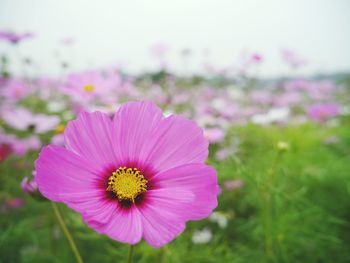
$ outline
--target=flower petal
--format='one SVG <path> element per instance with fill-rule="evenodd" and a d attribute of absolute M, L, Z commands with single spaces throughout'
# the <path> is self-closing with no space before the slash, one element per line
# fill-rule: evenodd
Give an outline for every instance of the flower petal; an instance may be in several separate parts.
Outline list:
<path fill-rule="evenodd" d="M 143 154 L 143 146 L 147 143 L 147 139 L 158 124 L 164 117 L 161 111 L 154 103 L 148 102 L 131 102 L 123 105 L 114 116 L 113 123 L 113 138 L 114 148 L 117 158 L 121 162 L 135 162 L 140 161 L 145 158 Z"/>
<path fill-rule="evenodd" d="M 219 190 L 216 173 L 212 167 L 202 164 L 190 164 L 177 167 L 157 174 L 151 179 L 163 193 L 157 190 L 156 197 L 155 206 L 158 206 L 167 204 L 169 208 L 174 210 L 179 216 L 183 216 L 187 220 L 196 220 L 208 217 L 212 211 L 217 205 L 217 197 Z M 189 192 L 192 196 L 183 197 L 177 194 L 178 189 Z M 147 193 L 152 195 L 154 197 L 155 190 L 151 190 Z M 188 198 L 187 202 L 183 201 Z M 171 201 L 173 204 L 171 207 Z"/>
<path fill-rule="evenodd" d="M 147 158 L 144 162 L 151 164 L 156 171 L 164 171 L 174 167 L 190 163 L 200 163 L 206 161 L 208 154 L 208 143 L 203 134 L 203 130 L 194 122 L 180 116 L 173 115 L 160 122 L 159 124 L 151 135 L 147 139 L 147 144 L 144 150 L 147 154 Z"/>
<path fill-rule="evenodd" d="M 183 232 L 185 228 L 185 221 L 177 215 L 174 211 L 167 209 L 163 209 L 159 206 L 147 203 L 139 210 L 142 216 L 143 232 L 144 239 L 153 247 L 160 247 L 170 242 L 177 236 Z"/>
<path fill-rule="evenodd" d="M 108 213 L 105 214 L 108 218 L 108 222 L 103 223 L 102 224 L 100 220 L 96 220 L 96 217 L 84 217 L 85 222 L 101 234 L 107 235 L 113 239 L 118 241 L 127 243 L 134 244 L 138 243 L 141 239 L 143 230 L 140 212 L 135 205 L 129 209 L 125 209 L 117 205 L 113 207 L 110 207 Z"/>
<path fill-rule="evenodd" d="M 154 103 L 148 102 L 132 102 L 122 106 L 116 114 L 113 121 L 113 137 L 114 149 L 118 160 L 125 163 L 135 163 L 135 165 L 150 167 L 157 171 L 167 170 L 173 167 L 189 163 L 193 163 L 204 162 L 208 155 L 208 144 L 203 135 L 203 130 L 198 127 L 195 123 L 180 116 L 173 115 L 167 118 L 164 117 L 160 109 Z"/>
<path fill-rule="evenodd" d="M 151 180 L 157 185 L 157 189 L 147 191 L 147 201 L 140 209 L 142 216 L 144 239 L 151 245 L 155 247 L 159 247 L 171 241 L 184 230 L 186 221 L 202 219 L 209 216 L 217 205 L 217 195 L 219 190 L 216 173 L 212 167 L 201 164 L 189 164 L 178 167 L 156 174 Z"/>
<path fill-rule="evenodd" d="M 105 167 L 115 164 L 116 160 L 112 146 L 112 121 L 107 114 L 99 112 L 89 113 L 83 112 L 79 114 L 77 119 L 69 122 L 65 130 L 64 134 L 66 147 L 70 150 L 92 162 L 96 163 Z"/>
<path fill-rule="evenodd" d="M 64 148 L 52 145 L 50 145 L 43 148 L 35 165 L 36 173 L 35 180 L 41 193 L 46 197 L 51 200 L 59 202 L 64 202 L 68 203 L 72 201 L 83 202 L 86 200 L 85 199 L 89 200 L 99 193 L 100 189 L 98 188 L 99 176 L 99 168 L 90 162 L 68 150 Z"/>

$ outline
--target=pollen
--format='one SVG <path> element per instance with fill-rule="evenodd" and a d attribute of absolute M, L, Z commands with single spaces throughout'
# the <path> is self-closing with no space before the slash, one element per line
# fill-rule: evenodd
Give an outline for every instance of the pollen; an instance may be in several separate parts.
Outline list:
<path fill-rule="evenodd" d="M 95 89 L 94 85 L 90 84 L 88 84 L 83 87 L 85 88 L 83 88 L 85 92 L 90 93 L 94 91 Z"/>
<path fill-rule="evenodd" d="M 120 167 L 116 171 L 112 173 L 108 180 L 108 186 L 106 191 L 110 191 L 115 193 L 115 194 L 119 200 L 128 200 L 134 203 L 136 197 L 142 193 L 147 191 L 147 184 L 148 182 L 138 169 L 134 168 Z"/>
<path fill-rule="evenodd" d="M 65 128 L 65 125 L 61 124 L 60 124 L 56 126 L 55 130 L 56 134 L 60 134 L 64 132 Z"/>

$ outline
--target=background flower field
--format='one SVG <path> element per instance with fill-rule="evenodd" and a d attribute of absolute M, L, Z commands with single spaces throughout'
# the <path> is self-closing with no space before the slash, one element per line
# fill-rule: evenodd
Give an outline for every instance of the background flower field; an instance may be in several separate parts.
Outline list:
<path fill-rule="evenodd" d="M 200 51 L 187 48 L 176 50 L 177 58 L 182 62 L 180 72 L 172 68 L 172 60 L 168 58 L 170 46 L 164 42 L 156 42 L 149 47 L 149 63 L 156 66 L 134 73 L 120 63 L 98 67 L 87 66 L 83 69 L 74 68 L 74 38 L 67 37 L 59 41 L 57 54 L 53 58 L 58 74 L 46 74 L 36 55 L 23 52 L 22 46 L 38 37 L 35 32 L 0 29 L 1 50 L 0 73 L 0 262 L 76 262 L 70 247 L 58 223 L 51 202 L 39 194 L 35 180 L 34 164 L 42 147 L 47 144 L 64 145 L 63 133 L 67 123 L 83 111 L 101 111 L 113 116 L 120 106 L 129 101 L 153 101 L 168 115 L 177 113 L 195 121 L 203 130 L 205 138 L 209 141 L 209 157 L 207 162 L 217 170 L 220 189 L 217 209 L 205 220 L 188 222 L 184 232 L 172 242 L 156 250 L 143 241 L 135 247 L 134 262 L 228 262 L 232 263 L 255 262 L 345 262 L 350 262 L 350 73 L 301 74 L 302 69 L 313 62 L 292 49 L 285 48 L 275 52 L 289 74 L 271 77 L 260 74 L 269 58 L 261 52 L 244 51 L 228 66 L 217 65 L 205 51 L 199 63 L 192 55 Z M 128 247 L 94 231 L 85 224 L 80 215 L 62 204 L 57 204 L 64 220 L 73 236 L 84 262 L 126 262 Z M 187 65 L 200 63 L 201 71 L 187 71 Z"/>
<path fill-rule="evenodd" d="M 112 113 L 115 107 L 123 101 L 138 99 L 152 100 L 169 112 L 177 112 L 191 117 L 204 127 L 206 136 L 211 143 L 209 163 L 217 169 L 222 190 L 219 199 L 219 206 L 209 219 L 190 223 L 182 235 L 166 247 L 156 250 L 143 243 L 137 246 L 136 259 L 140 262 L 273 262 L 347 262 L 350 258 L 349 249 L 349 196 L 350 190 L 349 171 L 350 121 L 347 111 L 348 89 L 347 82 L 328 80 L 291 80 L 267 83 L 264 89 L 258 85 L 246 87 L 235 84 L 235 80 L 222 79 L 223 83 L 211 83 L 210 79 L 179 78 L 160 72 L 130 81 L 119 80 L 109 92 L 115 94 L 114 103 L 106 106 L 96 98 L 86 104 L 81 104 L 71 97 L 60 92 L 58 83 L 40 84 L 40 80 L 19 80 L 28 85 L 29 94 L 13 101 L 6 97 L 2 97 L 2 118 L 1 207 L 1 229 L 0 258 L 4 262 L 73 262 L 70 249 L 56 221 L 49 202 L 40 200 L 36 192 L 25 193 L 20 185 L 23 178 L 32 178 L 33 167 L 40 145 L 50 142 L 61 144 L 59 137 L 67 120 L 75 116 L 75 108 L 88 107 L 92 104 L 98 109 Z M 72 231 L 83 256 L 87 262 L 114 262 L 125 256 L 126 247 L 93 232 L 82 221 L 80 216 L 61 205 L 65 220 Z M 26 109 L 32 114 L 41 113 L 47 118 L 57 116 L 59 121 L 50 126 L 44 133 L 29 131 L 28 127 L 17 129 L 11 122 L 20 118 L 19 109 Z M 316 118 L 309 112 L 310 105 L 336 104 L 339 110 L 336 116 Z M 308 88 L 321 89 L 324 85 L 333 87 L 325 101 L 307 97 Z M 296 101 L 282 107 L 272 107 L 272 103 L 281 104 L 281 98 L 289 92 L 305 96 L 303 100 L 312 102 Z M 303 90 L 287 91 L 282 87 L 297 86 L 305 81 Z M 256 93 L 268 101 L 246 102 L 256 99 Z M 11 76 L 3 79 L 4 83 L 10 83 L 18 77 Z M 270 119 L 271 109 L 283 112 Z M 54 104 L 65 106 L 51 112 Z M 6 123 L 6 114 L 13 114 Z M 29 138 L 36 138 L 37 143 L 30 142 Z M 14 150 L 5 153 L 7 147 Z M 28 116 L 20 122 L 27 121 Z"/>

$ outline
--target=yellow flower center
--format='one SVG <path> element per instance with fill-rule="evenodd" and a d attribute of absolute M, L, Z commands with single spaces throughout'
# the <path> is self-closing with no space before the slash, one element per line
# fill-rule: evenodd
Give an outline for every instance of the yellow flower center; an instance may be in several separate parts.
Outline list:
<path fill-rule="evenodd" d="M 88 84 L 84 86 L 84 91 L 88 93 L 90 93 L 94 91 L 95 89 L 94 85 L 90 84 Z"/>
<path fill-rule="evenodd" d="M 114 192 L 119 200 L 128 200 L 134 202 L 136 197 L 142 193 L 147 191 L 147 185 L 148 181 L 144 177 L 137 168 L 120 167 L 116 171 L 112 173 L 108 180 L 108 186 L 106 191 L 110 191 Z"/>
<path fill-rule="evenodd" d="M 63 133 L 65 129 L 65 125 L 61 124 L 60 124 L 56 126 L 55 131 L 58 135 L 59 134 Z"/>

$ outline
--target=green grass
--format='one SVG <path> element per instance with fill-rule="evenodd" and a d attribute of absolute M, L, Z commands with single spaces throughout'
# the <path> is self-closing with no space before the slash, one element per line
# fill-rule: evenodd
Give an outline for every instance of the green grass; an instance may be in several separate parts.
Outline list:
<path fill-rule="evenodd" d="M 189 222 L 184 233 L 171 243 L 160 249 L 152 249 L 144 241 L 136 246 L 134 262 L 238 262 L 308 262 L 350 262 L 350 142 L 349 121 L 344 119 L 339 127 L 328 127 L 323 125 L 307 124 L 296 126 L 279 127 L 275 126 L 263 127 L 249 125 L 232 129 L 230 132 L 240 140 L 240 147 L 237 155 L 219 163 L 210 157 L 209 163 L 217 168 L 221 185 L 226 179 L 242 179 L 245 183 L 244 187 L 230 192 L 224 191 L 219 198 L 219 205 L 216 210 L 231 215 L 227 228 L 221 229 L 214 223 L 208 220 Z M 19 185 L 22 178 L 31 174 L 36 153 L 32 153 L 20 160 L 11 158 L 1 164 L 0 173 L 0 205 L 9 197 L 22 197 L 26 204 L 20 208 L 9 211 L 1 210 L 0 225 L 0 262 L 75 262 L 74 257 L 65 238 L 56 221 L 50 203 L 46 201 L 39 201 L 22 193 Z M 74 236 L 85 262 L 126 262 L 128 246 L 114 241 L 91 230 L 82 221 L 80 215 L 59 204 L 60 209 L 69 228 Z M 191 240 L 193 230 L 209 227 L 213 233 L 213 239 L 207 244 L 193 244 Z M 276 145 L 280 140 L 290 143 L 290 150 L 286 152 L 278 152 Z M 339 140 L 336 144 L 326 145 L 323 141 L 330 136 L 337 136 Z M 21 169 L 18 164 L 30 166 Z M 214 152 L 216 147 L 211 147 Z"/>

